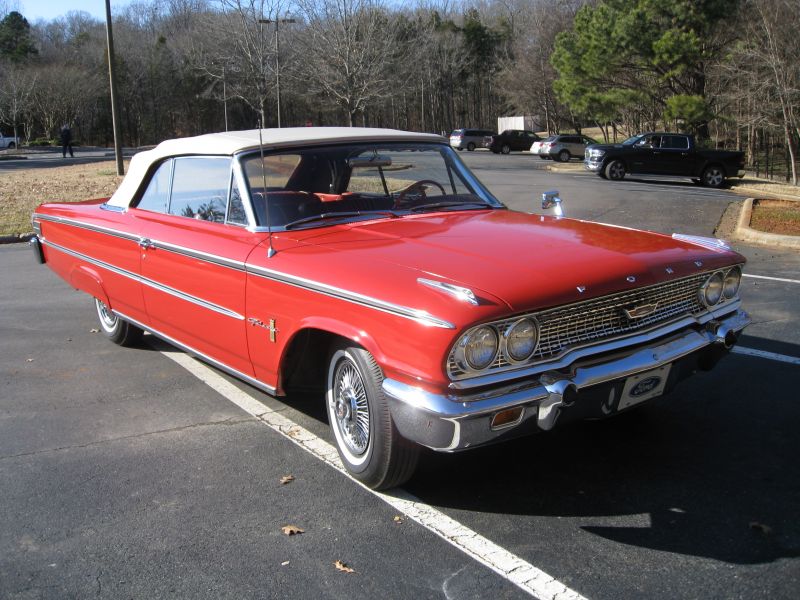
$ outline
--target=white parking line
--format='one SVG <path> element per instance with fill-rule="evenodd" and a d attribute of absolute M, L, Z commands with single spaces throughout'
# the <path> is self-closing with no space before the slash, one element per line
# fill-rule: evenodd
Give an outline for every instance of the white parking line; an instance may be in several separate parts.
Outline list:
<path fill-rule="evenodd" d="M 800 280 L 798 280 L 783 278 L 750 274 L 744 273 L 743 277 L 760 279 L 774 281 L 789 283 L 800 284 Z"/>
<path fill-rule="evenodd" d="M 800 358 L 791 356 L 774 353 L 756 349 L 738 346 L 734 346 L 731 350 L 733 353 L 762 358 L 796 365 L 800 365 Z"/>
<path fill-rule="evenodd" d="M 539 569 L 441 512 L 401 489 L 397 489 L 390 494 L 373 491 L 361 485 L 365 489 L 391 506 L 529 594 L 541 600 L 586 600 L 582 596 Z M 222 377 L 217 372 L 180 351 L 160 351 L 165 356 L 177 363 L 231 402 L 338 471 L 349 477 L 334 447 L 284 416 L 266 406 Z"/>

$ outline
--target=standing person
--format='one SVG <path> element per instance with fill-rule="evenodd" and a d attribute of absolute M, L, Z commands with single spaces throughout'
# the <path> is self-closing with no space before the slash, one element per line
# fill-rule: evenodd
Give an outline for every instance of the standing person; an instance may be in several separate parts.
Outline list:
<path fill-rule="evenodd" d="M 62 155 L 65 159 L 66 157 L 67 150 L 69 150 L 70 157 L 74 157 L 73 149 L 72 144 L 72 134 L 70 129 L 67 124 L 64 124 L 61 129 L 60 134 L 60 139 L 62 146 Z"/>

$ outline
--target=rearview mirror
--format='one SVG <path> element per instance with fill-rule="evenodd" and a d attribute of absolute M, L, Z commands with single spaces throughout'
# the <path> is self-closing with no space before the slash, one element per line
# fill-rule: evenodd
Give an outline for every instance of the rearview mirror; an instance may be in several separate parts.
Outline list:
<path fill-rule="evenodd" d="M 348 164 L 351 169 L 362 168 L 370 168 L 387 167 L 392 165 L 392 160 L 390 156 L 380 155 L 375 154 L 369 157 L 356 157 L 348 159 Z"/>
<path fill-rule="evenodd" d="M 542 194 L 542 209 L 546 210 L 554 207 L 554 214 L 559 217 L 563 215 L 561 204 L 562 201 L 557 190 L 551 190 Z"/>

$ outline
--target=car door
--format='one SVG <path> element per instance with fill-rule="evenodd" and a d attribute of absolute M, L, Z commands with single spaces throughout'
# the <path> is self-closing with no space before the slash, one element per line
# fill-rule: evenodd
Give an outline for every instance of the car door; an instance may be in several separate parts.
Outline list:
<path fill-rule="evenodd" d="M 667 175 L 689 176 L 693 174 L 694 166 L 689 149 L 689 140 L 687 136 L 679 135 L 663 135 L 660 148 L 657 154 L 657 158 L 659 166 L 659 172 Z"/>
<path fill-rule="evenodd" d="M 245 263 L 250 252 L 264 239 L 264 235 L 248 230 L 249 217 L 242 200 L 239 177 L 233 171 L 231 157 L 176 157 L 161 164 L 153 179 L 168 182 L 169 193 L 166 198 L 151 198 L 147 189 L 132 211 L 139 222 L 142 237 L 141 268 L 145 305 L 152 328 L 193 351 L 248 376 L 253 373 L 247 345 L 245 291 L 246 278 Z"/>
<path fill-rule="evenodd" d="M 642 137 L 632 148 L 628 166 L 631 173 L 639 173 L 650 174 L 659 172 L 655 159 L 654 151 L 660 146 L 661 136 L 656 134 L 650 134 Z"/>

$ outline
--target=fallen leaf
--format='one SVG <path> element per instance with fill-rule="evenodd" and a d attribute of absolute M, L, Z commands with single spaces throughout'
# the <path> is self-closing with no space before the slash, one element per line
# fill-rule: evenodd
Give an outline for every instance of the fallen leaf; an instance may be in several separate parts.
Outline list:
<path fill-rule="evenodd" d="M 298 535 L 304 533 L 303 529 L 293 525 L 287 525 L 282 527 L 282 531 L 286 536 Z"/>
<path fill-rule="evenodd" d="M 397 515 L 393 517 L 394 522 L 399 524 L 404 522 L 403 516 Z"/>
<path fill-rule="evenodd" d="M 749 525 L 751 529 L 759 531 L 764 535 L 770 535 L 772 532 L 772 528 L 769 526 L 755 521 L 751 521 Z"/>
<path fill-rule="evenodd" d="M 91 330 L 90 328 L 90 333 L 98 333 L 99 331 L 100 330 L 96 328 L 92 328 Z"/>
<path fill-rule="evenodd" d="M 30 362 L 34 362 L 34 359 L 32 358 L 27 358 L 26 361 L 27 362 L 32 363 Z"/>
<path fill-rule="evenodd" d="M 290 474 L 291 475 L 286 475 L 281 478 L 280 481 L 281 484 L 284 485 L 294 481 L 295 477 L 294 476 Z"/>
<path fill-rule="evenodd" d="M 281 566 L 286 566 L 291 563 L 289 562 L 291 561 L 286 560 L 288 561 L 283 561 L 281 564 Z"/>
<path fill-rule="evenodd" d="M 337 560 L 334 564 L 335 568 L 340 571 L 348 573 L 355 573 L 354 569 L 350 567 L 345 563 L 339 560 Z"/>

